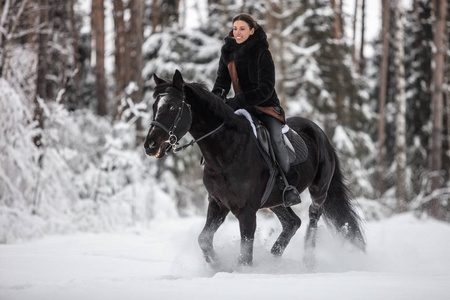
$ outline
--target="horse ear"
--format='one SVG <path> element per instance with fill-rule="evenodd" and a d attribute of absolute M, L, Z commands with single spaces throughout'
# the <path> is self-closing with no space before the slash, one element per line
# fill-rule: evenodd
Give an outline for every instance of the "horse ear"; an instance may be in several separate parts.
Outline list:
<path fill-rule="evenodd" d="M 182 90 L 183 84 L 184 84 L 184 80 L 183 80 L 181 72 L 177 69 L 175 72 L 174 77 L 173 75 L 173 80 L 172 80 L 174 85 L 177 89 Z"/>
<path fill-rule="evenodd" d="M 158 85 L 164 83 L 166 83 L 166 81 L 160 78 L 155 74 L 153 74 L 153 78 L 157 86 Z"/>

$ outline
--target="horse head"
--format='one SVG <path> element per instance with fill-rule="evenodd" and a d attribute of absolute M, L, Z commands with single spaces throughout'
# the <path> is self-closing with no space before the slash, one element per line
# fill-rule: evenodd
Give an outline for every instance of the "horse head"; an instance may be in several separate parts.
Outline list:
<path fill-rule="evenodd" d="M 144 146 L 147 155 L 156 158 L 162 158 L 168 153 L 189 130 L 192 122 L 192 115 L 190 106 L 184 101 L 183 94 L 183 89 L 184 81 L 180 72 L 176 70 L 172 81 L 165 81 L 154 74 L 153 78 L 156 84 L 155 92 L 153 96 L 155 100 L 153 104 L 153 116 L 150 128 L 145 141 Z"/>

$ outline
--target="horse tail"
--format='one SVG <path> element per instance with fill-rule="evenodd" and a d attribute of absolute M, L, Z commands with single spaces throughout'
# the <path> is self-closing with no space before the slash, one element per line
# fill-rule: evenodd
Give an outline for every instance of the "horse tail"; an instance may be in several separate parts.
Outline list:
<path fill-rule="evenodd" d="M 323 205 L 323 214 L 326 222 L 332 225 L 336 230 L 340 234 L 361 250 L 364 251 L 366 245 L 364 236 L 361 225 L 361 220 L 357 213 L 353 204 L 354 199 L 351 195 L 351 193 L 345 183 L 345 179 L 340 167 L 339 159 L 337 154 L 334 150 L 335 164 L 335 169 L 328 191 L 327 197 Z"/>

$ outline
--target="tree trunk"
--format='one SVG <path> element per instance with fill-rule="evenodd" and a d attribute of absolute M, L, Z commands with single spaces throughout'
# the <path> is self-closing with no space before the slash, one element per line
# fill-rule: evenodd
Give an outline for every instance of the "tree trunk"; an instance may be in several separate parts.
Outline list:
<path fill-rule="evenodd" d="M 359 67 L 359 73 L 364 76 L 365 70 L 366 62 L 364 54 L 365 40 L 365 0 L 362 0 L 361 17 L 361 37 L 360 48 Z"/>
<path fill-rule="evenodd" d="M 341 47 L 340 43 L 342 36 L 342 13 L 341 8 L 342 8 L 340 0 L 332 0 L 331 2 L 332 8 L 334 12 L 334 28 L 333 32 L 335 41 L 336 53 L 337 57 L 338 57 L 337 61 L 336 70 L 337 71 L 336 78 L 337 82 L 335 90 L 335 94 L 336 110 L 338 119 L 341 119 L 342 115 L 344 94 L 343 89 L 344 84 L 343 82 L 342 73 L 343 63 L 340 52 L 340 47 Z"/>
<path fill-rule="evenodd" d="M 394 57 L 395 79 L 395 100 L 397 108 L 396 117 L 396 158 L 396 188 L 397 210 L 398 212 L 402 212 L 406 211 L 406 105 L 405 84 L 404 55 L 404 37 L 403 18 L 404 20 L 403 4 L 401 1 L 397 1 L 395 9 L 395 22 L 396 26 L 395 31 L 395 45 Z"/>
<path fill-rule="evenodd" d="M 104 17 L 104 0 L 92 0 L 92 11 L 91 20 L 93 36 L 95 48 L 95 54 L 96 60 L 95 68 L 96 86 L 97 108 L 97 114 L 104 117 L 107 113 L 106 81 L 104 62 L 105 48 L 105 40 Z"/>
<path fill-rule="evenodd" d="M 266 4 L 269 9 L 268 9 L 265 17 L 269 43 L 274 60 L 277 76 L 276 84 L 275 88 L 280 99 L 281 105 L 286 108 L 286 90 L 285 86 L 286 64 L 284 55 L 285 49 L 284 50 L 285 44 L 284 37 L 282 33 L 283 29 L 283 21 L 280 17 L 283 11 L 283 2 L 279 2 L 275 3 L 271 0 L 267 0 Z"/>
<path fill-rule="evenodd" d="M 122 112 L 125 105 L 121 102 L 126 96 L 125 90 L 130 81 L 130 57 L 128 35 L 126 31 L 124 19 L 124 13 L 123 0 L 114 0 L 114 14 L 115 36 L 115 77 L 116 85 L 114 111 L 114 117 L 117 121 L 121 118 Z"/>
<path fill-rule="evenodd" d="M 388 66 L 389 44 L 389 17 L 390 11 L 389 0 L 382 0 L 382 28 L 383 50 L 381 67 L 380 74 L 379 108 L 378 150 L 378 183 L 377 181 L 378 196 L 380 196 L 384 189 L 384 153 L 385 131 L 385 110 L 386 98 L 387 82 Z"/>
<path fill-rule="evenodd" d="M 43 110 L 39 102 L 39 99 L 47 100 L 47 85 L 46 81 L 47 69 L 47 63 L 48 33 L 48 20 L 49 22 L 48 14 L 49 4 L 48 0 L 40 0 L 40 6 L 41 8 L 39 16 L 39 23 L 43 26 L 40 31 L 38 35 L 38 57 L 37 66 L 36 89 L 34 114 L 33 119 L 38 122 L 38 124 L 41 129 L 44 128 L 44 117 Z M 37 135 L 32 139 L 37 147 L 42 147 L 42 142 L 41 135 Z"/>
<path fill-rule="evenodd" d="M 79 44 L 79 40 L 78 29 L 76 25 L 77 24 L 75 12 L 75 8 L 76 0 L 70 0 L 69 16 L 70 20 L 70 27 L 71 25 L 70 32 L 72 41 L 73 61 L 73 71 L 71 75 L 71 83 L 73 90 L 71 97 L 68 101 L 67 106 L 69 110 L 74 110 L 79 108 L 79 102 L 81 97 L 80 88 L 80 65 Z"/>
<path fill-rule="evenodd" d="M 139 103 L 142 101 L 143 93 L 143 85 L 142 72 L 143 60 L 142 55 L 143 33 L 143 16 L 144 4 L 143 0 L 130 0 L 131 14 L 130 39 L 131 68 L 133 71 L 131 74 L 131 81 L 135 83 L 136 87 L 134 91 L 131 95 L 134 103 Z M 136 145 L 140 144 L 143 140 L 144 135 L 142 131 L 141 117 L 137 116 L 136 125 Z"/>
<path fill-rule="evenodd" d="M 356 70 L 356 27 L 357 21 L 358 7 L 359 3 L 358 0 L 355 0 L 354 8 L 354 12 L 352 20 L 352 43 L 353 41 L 351 56 L 352 54 L 352 64 L 355 70 Z"/>
<path fill-rule="evenodd" d="M 20 7 L 16 15 L 10 17 L 12 22 L 12 25 L 9 31 L 4 33 L 2 32 L 0 35 L 4 34 L 9 37 L 2 43 L 2 41 L 0 38 L 0 78 L 4 74 L 7 79 L 8 74 L 8 70 L 10 62 L 10 54 L 8 54 L 12 52 L 12 41 L 11 37 L 15 32 L 26 6 L 27 6 L 28 0 L 23 0 L 20 5 Z M 5 10 L 1 14 L 1 26 L 0 28 L 4 29 L 4 24 L 6 20 L 6 15 L 9 9 L 8 6 L 10 5 L 6 1 Z"/>
<path fill-rule="evenodd" d="M 0 33 L 0 77 L 4 76 L 3 75 L 4 66 L 6 59 L 6 41 L 3 40 L 4 33 Z M 2 7 L 2 12 L 0 18 L 0 28 L 6 30 L 5 27 L 10 6 L 10 0 L 6 0 L 5 3 L 1 2 Z"/>
<path fill-rule="evenodd" d="M 47 100 L 47 85 L 46 81 L 47 69 L 47 59 L 48 55 L 47 51 L 48 47 L 48 23 L 49 19 L 48 14 L 49 0 L 41 0 L 40 5 L 43 9 L 40 10 L 40 24 L 43 26 L 40 31 L 38 38 L 38 57 L 37 68 L 36 91 L 36 96 L 42 99 Z"/>
<path fill-rule="evenodd" d="M 342 6 L 341 4 L 341 0 L 331 0 L 331 2 L 332 8 L 335 13 L 334 24 L 334 38 L 337 40 L 341 39 L 342 35 L 342 15 L 341 10 Z"/>
<path fill-rule="evenodd" d="M 160 18 L 158 0 L 152 0 L 152 34 L 156 33 L 157 32 L 157 28 L 159 24 L 160 20 Z M 186 13 L 184 9 L 184 15 L 182 19 L 185 22 Z M 184 23 L 183 26 L 184 28 Z M 185 4 L 185 1 L 184 2 Z"/>
<path fill-rule="evenodd" d="M 432 0 L 433 38 L 434 46 L 432 64 L 432 79 L 431 90 L 432 94 L 431 105 L 431 116 L 432 130 L 430 138 L 429 169 L 431 175 L 431 192 L 440 188 L 442 184 L 441 180 L 442 162 L 442 144 L 443 122 L 443 75 L 445 44 L 445 35 L 446 9 L 447 0 Z M 435 198 L 430 201 L 429 212 L 434 218 L 442 219 L 442 209 L 439 198 Z"/>
<path fill-rule="evenodd" d="M 29 29 L 31 29 L 35 27 L 37 27 L 39 18 L 38 14 L 39 0 L 31 0 L 30 2 L 29 0 L 27 11 L 28 11 Z M 37 41 L 37 31 L 32 30 L 32 31 L 27 34 L 28 44 L 32 45 L 33 47 Z"/>

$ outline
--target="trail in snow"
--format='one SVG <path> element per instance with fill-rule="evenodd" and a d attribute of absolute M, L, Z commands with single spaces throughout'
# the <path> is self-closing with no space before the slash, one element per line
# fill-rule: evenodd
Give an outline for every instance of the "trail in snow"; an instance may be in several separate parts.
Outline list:
<path fill-rule="evenodd" d="M 310 272 L 303 264 L 303 249 L 304 225 L 293 239 L 282 258 L 275 258 L 270 255 L 270 249 L 281 229 L 277 220 L 259 216 L 255 244 L 254 267 L 239 267 L 236 262 L 239 249 L 239 231 L 237 221 L 231 217 L 221 227 L 215 237 L 215 246 L 223 265 L 229 272 L 216 272 L 205 263 L 197 243 L 197 237 L 204 223 L 204 218 L 174 219 L 151 223 L 149 228 L 136 228 L 121 233 L 81 234 L 66 236 L 52 236 L 39 240 L 9 245 L 0 245 L 0 300 L 29 299 L 63 300 L 78 299 L 205 299 L 209 298 L 220 299 L 364 299 L 450 299 L 450 225 L 432 220 L 417 220 L 410 213 L 381 221 L 366 223 L 366 231 L 368 246 L 367 253 L 363 254 L 349 247 L 333 236 L 325 227 L 321 227 L 317 247 L 317 269 Z"/>

